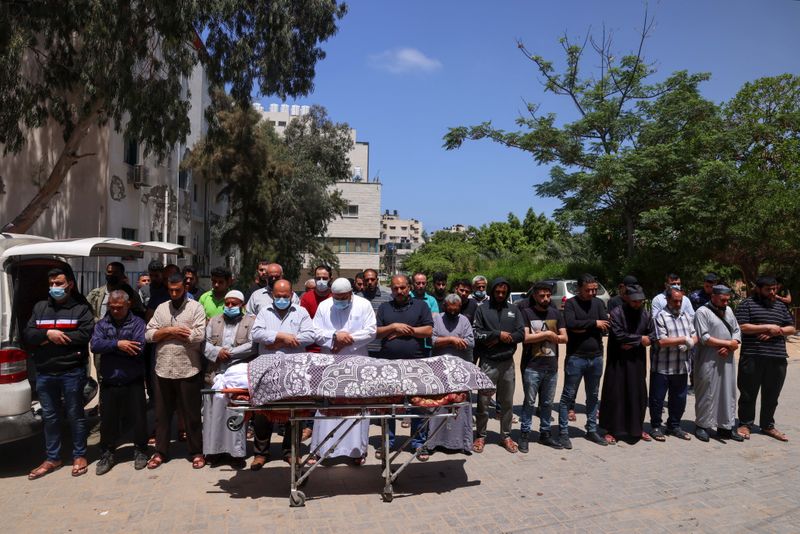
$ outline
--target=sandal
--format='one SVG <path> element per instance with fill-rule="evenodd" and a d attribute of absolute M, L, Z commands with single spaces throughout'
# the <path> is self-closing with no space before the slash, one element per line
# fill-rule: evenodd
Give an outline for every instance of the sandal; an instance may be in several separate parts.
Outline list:
<path fill-rule="evenodd" d="M 257 471 L 263 468 L 264 466 L 269 460 L 268 456 L 264 455 L 254 455 L 253 459 L 250 465 L 250 470 Z"/>
<path fill-rule="evenodd" d="M 410 428 L 410 419 L 406 418 L 402 420 L 401 425 L 402 428 Z"/>
<path fill-rule="evenodd" d="M 417 460 L 421 462 L 425 462 L 429 460 L 430 458 L 430 454 L 427 450 L 423 448 L 418 448 L 416 456 L 417 456 Z"/>
<path fill-rule="evenodd" d="M 155 453 L 148 461 L 146 467 L 150 470 L 158 468 L 164 461 L 164 457 L 159 454 L 160 453 Z"/>
<path fill-rule="evenodd" d="M 88 463 L 85 457 L 78 457 L 73 460 L 73 464 L 71 474 L 74 477 L 80 476 L 86 474 L 88 470 Z"/>
<path fill-rule="evenodd" d="M 301 441 L 306 441 L 312 437 L 313 433 L 313 432 L 312 428 L 304 428 L 302 431 L 301 437 Z"/>
<path fill-rule="evenodd" d="M 659 427 L 655 427 L 657 428 L 653 428 L 649 434 L 649 436 L 653 439 L 658 442 L 664 442 L 666 441 L 666 437 L 663 430 Z"/>
<path fill-rule="evenodd" d="M 206 466 L 206 462 L 205 457 L 201 454 L 196 454 L 192 459 L 192 468 L 195 469 L 201 469 Z"/>
<path fill-rule="evenodd" d="M 783 442 L 788 442 L 789 440 L 787 436 L 776 428 L 772 427 L 767 429 L 762 429 L 762 433 L 763 433 L 773 438 Z"/>
<path fill-rule="evenodd" d="M 28 474 L 28 480 L 34 480 L 40 478 L 58 469 L 63 466 L 63 462 L 57 461 L 45 460 L 42 464 L 33 470 Z"/>
<path fill-rule="evenodd" d="M 485 439 L 483 438 L 476 438 L 473 443 L 473 451 L 476 453 L 482 453 L 484 449 L 485 445 Z"/>
<path fill-rule="evenodd" d="M 576 414 L 574 410 L 568 410 L 568 420 L 572 422 L 576 421 Z"/>
<path fill-rule="evenodd" d="M 308 466 L 312 466 L 319 462 L 319 456 L 315 455 L 308 457 L 305 463 Z"/>
<path fill-rule="evenodd" d="M 518 448 L 518 444 L 510 437 L 505 437 L 501 443 L 501 447 L 502 446 L 510 453 L 517 453 L 519 449 Z"/>
<path fill-rule="evenodd" d="M 740 425 L 737 430 L 737 431 L 740 435 L 746 439 L 750 439 L 751 435 L 751 431 L 748 425 Z"/>
<path fill-rule="evenodd" d="M 366 462 L 366 455 L 355 458 L 351 458 L 351 461 L 354 466 L 363 466 Z"/>
<path fill-rule="evenodd" d="M 188 439 L 188 435 L 186 431 L 179 431 L 178 434 L 178 441 L 181 442 L 186 442 Z"/>
<path fill-rule="evenodd" d="M 613 435 L 606 433 L 603 438 L 608 445 L 615 445 L 618 443 L 617 442 Z"/>
<path fill-rule="evenodd" d="M 643 431 L 641 435 L 641 437 L 642 441 L 646 442 L 650 442 L 653 440 L 652 439 L 651 435 L 644 431 Z"/>

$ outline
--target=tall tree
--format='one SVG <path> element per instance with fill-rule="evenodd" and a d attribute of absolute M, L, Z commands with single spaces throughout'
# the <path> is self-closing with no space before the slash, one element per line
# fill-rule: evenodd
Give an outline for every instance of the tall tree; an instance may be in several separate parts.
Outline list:
<path fill-rule="evenodd" d="M 208 176 L 224 184 L 218 195 L 228 201 L 228 213 L 220 222 L 218 230 L 222 254 L 237 249 L 242 253 L 242 265 L 254 265 L 259 259 L 268 258 L 282 264 L 286 275 L 292 279 L 299 274 L 305 253 L 335 263 L 335 255 L 325 246 L 323 238 L 329 222 L 342 213 L 344 203 L 335 187 L 335 182 L 350 177 L 347 155 L 353 144 L 347 124 L 333 124 L 322 107 L 312 106 L 310 113 L 292 120 L 282 137 L 250 107 L 242 108 L 225 94 L 218 92 L 214 96 L 214 128 L 210 129 L 209 137 L 199 143 L 184 164 L 194 172 Z"/>
<path fill-rule="evenodd" d="M 535 187 L 538 195 L 558 198 L 563 203 L 555 215 L 566 223 L 585 227 L 594 236 L 623 244 L 618 257 L 608 258 L 614 262 L 633 258 L 637 250 L 635 233 L 642 214 L 656 205 L 662 192 L 674 186 L 672 173 L 662 172 L 659 158 L 639 152 L 640 138 L 648 123 L 647 106 L 674 94 L 697 95 L 697 85 L 709 77 L 705 74 L 689 74 L 684 71 L 676 72 L 660 82 L 651 81 L 655 72 L 644 56 L 644 45 L 653 25 L 646 13 L 636 51 L 621 57 L 612 50 L 612 38 L 604 33 L 599 41 L 589 36 L 581 43 L 572 42 L 565 36 L 560 39 L 565 55 L 565 65 L 559 73 L 550 61 L 532 52 L 520 41 L 517 46 L 534 67 L 542 81 L 545 92 L 564 97 L 572 103 L 578 115 L 577 120 L 559 125 L 555 113 L 540 114 L 538 105 L 527 104 L 528 115 L 515 120 L 521 131 L 509 132 L 495 128 L 488 122 L 468 127 L 453 127 L 444 137 L 444 147 L 449 150 L 460 147 L 464 141 L 486 138 L 509 147 L 529 152 L 538 164 L 555 164 L 550 170 L 550 180 Z M 584 73 L 585 61 L 599 65 L 597 73 Z M 600 250 L 607 255 L 615 250 L 604 247 Z M 594 56 L 587 58 L 586 52 L 593 52 Z"/>
<path fill-rule="evenodd" d="M 181 77 L 188 77 L 196 64 L 202 63 L 213 85 L 227 86 L 236 101 L 246 105 L 254 88 L 264 95 L 294 96 L 308 93 L 313 86 L 316 62 L 326 56 L 319 45 L 337 32 L 336 22 L 346 13 L 346 6 L 333 0 L 298 2 L 291 0 L 267 0 L 256 2 L 230 0 L 161 2 L 152 0 L 86 1 L 72 0 L 54 3 L 42 0 L 4 2 L 0 8 L 0 139 L 5 154 L 21 151 L 28 131 L 51 122 L 62 128 L 64 147 L 40 190 L 8 225 L 18 232 L 26 232 L 50 203 L 72 165 L 91 154 L 81 154 L 81 144 L 90 127 L 112 121 L 115 128 L 144 144 L 145 153 L 165 154 L 175 143 L 184 141 L 189 131 L 188 99 L 181 95 Z"/>

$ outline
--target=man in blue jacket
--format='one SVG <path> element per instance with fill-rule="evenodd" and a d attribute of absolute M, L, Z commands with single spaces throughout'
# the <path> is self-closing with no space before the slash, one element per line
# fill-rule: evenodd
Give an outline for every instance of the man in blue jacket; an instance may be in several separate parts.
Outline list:
<path fill-rule="evenodd" d="M 101 355 L 99 372 L 101 376 L 100 397 L 101 418 L 100 435 L 101 457 L 96 466 L 96 475 L 104 475 L 115 465 L 114 451 L 123 432 L 121 426 L 124 418 L 133 429 L 134 457 L 134 469 L 139 470 L 145 468 L 148 458 L 147 449 L 146 403 L 144 386 L 145 364 L 143 355 L 145 324 L 142 319 L 131 313 L 131 302 L 127 292 L 115 289 L 109 295 L 106 315 L 96 324 L 91 342 L 93 352 Z"/>
<path fill-rule="evenodd" d="M 35 304 L 29 321 L 24 331 L 24 340 L 32 349 L 37 374 L 36 387 L 43 414 L 46 452 L 47 459 L 27 476 L 31 480 L 39 478 L 63 466 L 60 455 L 61 443 L 61 414 L 63 406 L 70 424 L 73 446 L 72 455 L 73 459 L 72 476 L 84 475 L 89 467 L 86 459 L 87 433 L 83 391 L 87 380 L 88 345 L 94 323 L 92 310 L 84 298 L 76 291 L 72 271 L 68 269 L 53 269 L 48 272 L 49 298 Z"/>

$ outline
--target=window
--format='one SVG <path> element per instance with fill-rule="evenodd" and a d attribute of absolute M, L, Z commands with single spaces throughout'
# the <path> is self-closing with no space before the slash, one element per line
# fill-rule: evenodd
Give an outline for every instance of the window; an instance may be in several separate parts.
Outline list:
<path fill-rule="evenodd" d="M 121 238 L 126 240 L 137 241 L 137 229 L 133 228 L 127 228 L 123 227 L 121 230 Z"/>
<path fill-rule="evenodd" d="M 184 246 L 185 246 L 186 242 L 186 236 L 182 235 L 178 235 L 178 244 Z"/>
<path fill-rule="evenodd" d="M 348 205 L 345 209 L 343 213 L 343 217 L 356 218 L 358 217 L 358 205 Z"/>
<path fill-rule="evenodd" d="M 389 229 L 392 230 L 396 230 L 396 226 L 389 226 Z"/>
<path fill-rule="evenodd" d="M 401 226 L 401 230 L 403 231 L 407 231 L 408 227 L 406 226 Z"/>
<path fill-rule="evenodd" d="M 125 137 L 123 141 L 124 145 L 124 162 L 130 165 L 137 165 L 139 162 L 138 154 L 139 150 L 138 143 L 135 139 Z"/>
<path fill-rule="evenodd" d="M 198 189 L 197 184 L 193 184 L 193 201 L 196 203 L 198 199 Z"/>
<path fill-rule="evenodd" d="M 285 127 L 287 123 L 285 122 L 287 121 L 278 121 L 278 126 L 281 127 Z"/>
<path fill-rule="evenodd" d="M 163 241 L 163 232 L 157 232 L 151 229 L 150 234 L 150 240 L 153 241 Z"/>
<path fill-rule="evenodd" d="M 183 190 L 187 190 L 188 186 L 189 171 L 185 169 L 181 169 L 178 174 L 178 185 L 179 189 Z"/>

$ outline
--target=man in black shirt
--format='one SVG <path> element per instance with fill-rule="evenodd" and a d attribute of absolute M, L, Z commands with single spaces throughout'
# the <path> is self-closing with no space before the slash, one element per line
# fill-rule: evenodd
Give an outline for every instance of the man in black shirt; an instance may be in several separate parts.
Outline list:
<path fill-rule="evenodd" d="M 598 284 L 593 275 L 585 274 L 578 278 L 578 295 L 567 300 L 564 310 L 564 317 L 568 335 L 564 385 L 559 405 L 559 420 L 560 442 L 563 448 L 571 450 L 572 446 L 568 433 L 568 406 L 574 402 L 581 379 L 585 381 L 587 423 L 586 424 L 586 439 L 603 446 L 607 445 L 605 439 L 597 433 L 598 393 L 603 370 L 603 352 L 602 335 L 608 331 L 610 325 L 604 303 L 596 297 Z"/>
<path fill-rule="evenodd" d="M 535 400 L 538 392 L 539 397 L 540 433 L 539 440 L 541 444 L 560 449 L 561 443 L 551 437 L 551 412 L 557 382 L 558 364 L 558 343 L 567 343 L 567 332 L 561 311 L 551 306 L 552 285 L 544 282 L 536 282 L 530 292 L 533 305 L 522 310 L 525 327 L 525 334 L 521 368 L 524 391 L 524 398 L 521 422 L 521 436 L 518 449 L 524 453 L 528 452 L 529 435 Z"/>
<path fill-rule="evenodd" d="M 470 281 L 466 279 L 461 279 L 454 282 L 452 288 L 452 292 L 456 294 L 461 298 L 462 302 L 461 314 L 466 316 L 472 325 L 478 306 L 477 302 L 469 297 L 472 291 L 472 286 Z"/>
<path fill-rule="evenodd" d="M 638 285 L 639 283 L 637 278 L 631 275 L 626 275 L 618 286 L 617 295 L 611 298 L 608 303 L 607 308 L 608 314 L 615 308 L 623 305 L 625 301 L 624 298 L 627 286 Z"/>
<path fill-rule="evenodd" d="M 762 432 L 781 441 L 788 441 L 787 436 L 775 427 L 774 416 L 778 403 L 778 399 L 786 376 L 788 353 L 787 355 L 785 336 L 795 334 L 794 321 L 785 304 L 776 299 L 777 289 L 777 281 L 774 277 L 762 276 L 756 280 L 756 293 L 751 297 L 744 300 L 737 308 L 735 314 L 742 333 L 741 352 L 738 369 L 738 387 L 740 394 L 738 409 L 740 424 L 738 433 L 747 439 L 750 435 L 751 427 L 755 419 L 755 409 L 756 399 L 760 390 L 761 394 L 760 425 Z"/>
<path fill-rule="evenodd" d="M 392 300 L 380 305 L 376 314 L 377 338 L 381 339 L 381 357 L 388 359 L 414 359 L 427 357 L 428 350 L 425 346 L 425 339 L 432 336 L 433 319 L 430 309 L 424 300 L 410 298 L 411 283 L 406 275 L 395 275 L 391 280 Z M 422 448 L 427 440 L 427 431 L 422 431 L 412 440 L 411 445 L 414 450 L 418 450 L 418 459 L 425 462 L 429 457 L 429 453 Z M 389 447 L 393 448 L 395 433 L 395 419 L 390 419 L 389 424 Z M 414 435 L 422 424 L 422 419 L 414 418 L 411 425 L 411 434 Z"/>

